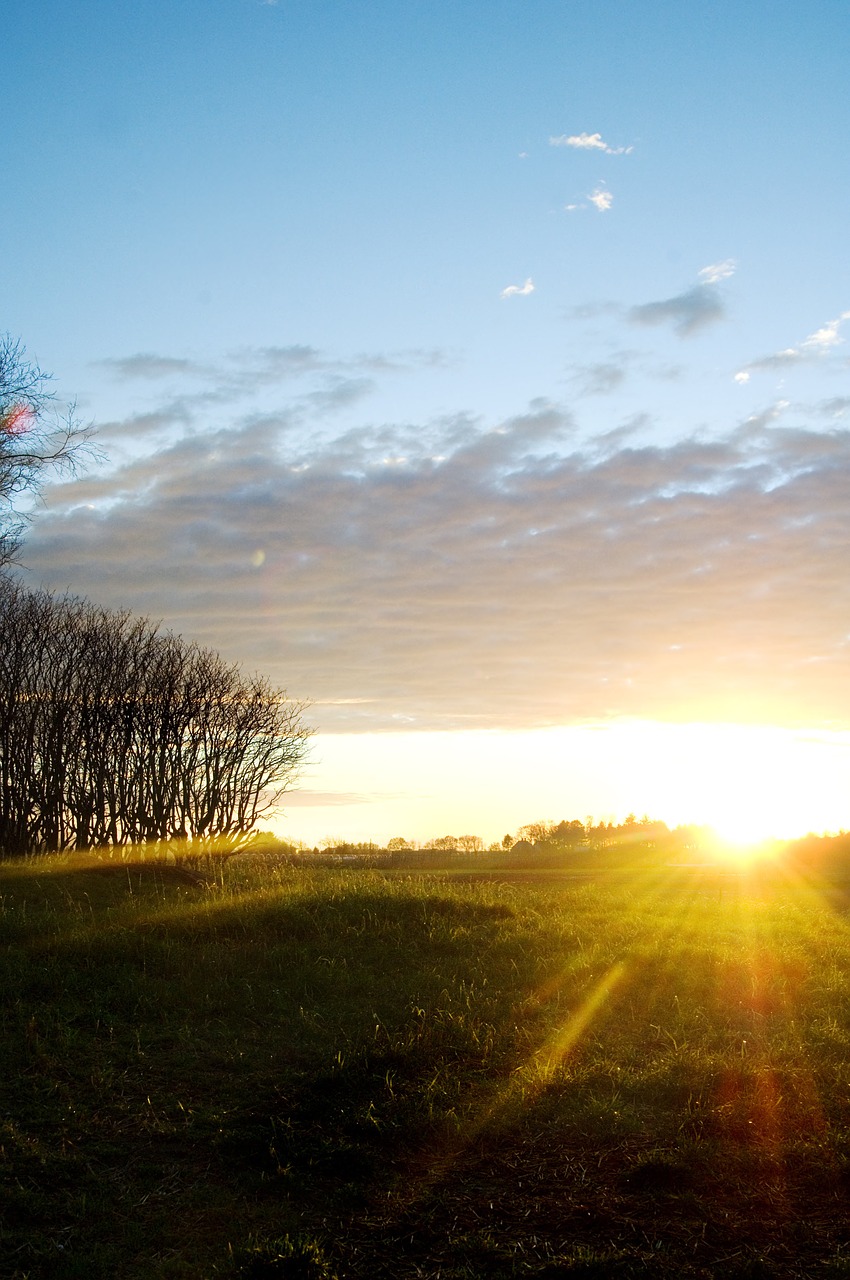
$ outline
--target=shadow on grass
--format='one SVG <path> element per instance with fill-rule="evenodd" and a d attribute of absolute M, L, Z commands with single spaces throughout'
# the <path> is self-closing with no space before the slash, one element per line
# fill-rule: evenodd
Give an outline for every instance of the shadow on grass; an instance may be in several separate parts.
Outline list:
<path fill-rule="evenodd" d="M 337 1273 L 339 1280 L 559 1276 L 791 1276 L 807 1256 L 840 1274 L 850 1128 L 846 1083 L 848 947 L 842 922 L 763 901 L 708 902 L 698 895 L 634 897 L 633 882 L 618 896 L 590 884 L 557 889 L 285 871 L 267 880 L 235 873 L 201 884 L 150 863 L 29 869 L 0 876 L 6 988 L 0 1068 L 6 1205 L 0 1274 L 19 1277 L 195 1277 Z"/>

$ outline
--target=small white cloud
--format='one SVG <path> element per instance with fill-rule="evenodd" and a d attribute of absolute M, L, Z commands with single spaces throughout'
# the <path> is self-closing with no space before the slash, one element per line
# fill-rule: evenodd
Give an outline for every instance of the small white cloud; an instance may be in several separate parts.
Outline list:
<path fill-rule="evenodd" d="M 734 259 L 726 259 L 724 261 L 706 266 L 698 272 L 699 279 L 705 284 L 714 284 L 731 277 L 735 272 L 737 264 Z"/>
<path fill-rule="evenodd" d="M 549 141 L 551 146 L 566 146 L 577 149 L 599 149 L 605 151 L 609 149 L 599 133 L 592 134 L 582 133 L 578 135 L 563 135 L 550 137 Z"/>
<path fill-rule="evenodd" d="M 734 374 L 734 381 L 740 385 L 744 385 L 750 381 L 750 373 L 744 369 Z"/>
<path fill-rule="evenodd" d="M 520 159 L 524 159 L 528 158 L 528 152 L 524 151 L 520 152 L 518 155 Z"/>
<path fill-rule="evenodd" d="M 839 333 L 839 329 L 842 323 L 850 318 L 850 311 L 845 311 L 839 316 L 827 323 L 804 340 L 801 345 L 806 350 L 827 350 L 839 344 L 843 341 Z"/>
<path fill-rule="evenodd" d="M 606 154 L 613 155 L 628 154 L 633 150 L 633 146 L 623 147 L 611 147 L 604 141 L 599 133 L 589 134 L 585 132 L 577 135 L 570 135 L 550 136 L 549 141 L 550 146 L 565 147 L 581 150 L 599 150 Z"/>
<path fill-rule="evenodd" d="M 589 201 L 594 205 L 599 212 L 604 212 L 610 209 L 613 201 L 613 196 L 609 191 L 601 187 L 597 187 L 588 197 Z"/>
<path fill-rule="evenodd" d="M 516 296 L 527 296 L 535 291 L 535 287 L 531 278 L 527 278 L 522 286 L 516 285 L 510 285 L 501 291 L 500 297 L 505 298 Z"/>
<path fill-rule="evenodd" d="M 576 210 L 583 206 L 575 203 L 564 205 L 565 211 L 571 212 Z"/>

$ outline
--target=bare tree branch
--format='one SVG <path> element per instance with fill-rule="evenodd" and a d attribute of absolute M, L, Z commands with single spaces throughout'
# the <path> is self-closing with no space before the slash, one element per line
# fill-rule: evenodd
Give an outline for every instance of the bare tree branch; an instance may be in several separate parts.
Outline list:
<path fill-rule="evenodd" d="M 91 429 L 78 420 L 74 404 L 62 411 L 50 386 L 51 377 L 35 362 L 28 360 L 23 344 L 8 333 L 0 336 L 0 567 L 12 560 L 20 545 L 29 514 L 19 509 L 18 503 L 23 495 L 37 495 L 49 473 L 73 472 L 85 457 L 95 454 L 91 441 Z"/>

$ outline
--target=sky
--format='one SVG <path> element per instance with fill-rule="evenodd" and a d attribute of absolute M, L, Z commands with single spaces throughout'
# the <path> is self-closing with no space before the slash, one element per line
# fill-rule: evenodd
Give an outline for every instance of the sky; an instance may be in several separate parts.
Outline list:
<path fill-rule="evenodd" d="M 530 821 L 646 812 L 670 822 L 713 821 L 730 832 L 790 834 L 850 826 L 850 300 L 847 52 L 850 12 L 845 0 L 689 3 L 549 0 L 369 0 L 152 0 L 147 4 L 6 0 L 0 33 L 7 49 L 0 241 L 0 328 L 21 339 L 95 433 L 101 458 L 47 487 L 33 513 L 21 569 L 29 582 L 139 612 L 268 676 L 309 707 L 316 734 L 307 771 L 273 828 L 294 840 L 426 838 L 471 832 L 492 841 Z"/>

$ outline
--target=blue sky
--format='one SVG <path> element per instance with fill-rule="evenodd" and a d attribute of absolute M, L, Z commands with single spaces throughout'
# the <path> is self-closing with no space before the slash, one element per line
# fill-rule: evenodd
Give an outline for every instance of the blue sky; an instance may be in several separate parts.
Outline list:
<path fill-rule="evenodd" d="M 23 556 L 31 579 L 150 614 L 312 698 L 319 736 L 311 776 L 287 823 L 310 841 L 326 827 L 384 839 L 408 818 L 423 838 L 469 809 L 468 826 L 490 836 L 529 820 L 640 806 L 616 733 L 638 724 L 670 727 L 651 731 L 661 774 L 684 750 L 677 726 L 714 723 L 829 735 L 840 778 L 850 721 L 847 473 L 850 401 L 846 51 L 850 14 L 845 3 L 321 3 L 13 4 L 0 21 L 11 59 L 6 72 L 0 326 L 19 336 L 96 427 L 106 461 L 45 494 Z M 604 732 L 612 746 L 580 783 L 511 789 L 519 761 L 554 751 L 571 779 Z M 463 732 L 496 735 L 490 774 L 504 770 L 498 801 L 455 764 L 446 777 L 446 733 L 470 763 L 481 743 Z M 361 776 L 365 747 L 388 732 L 404 736 L 396 777 L 383 754 L 373 788 Z M 785 826 L 840 822 L 821 795 Z M 680 795 L 652 793 L 658 815 L 684 819 Z"/>

